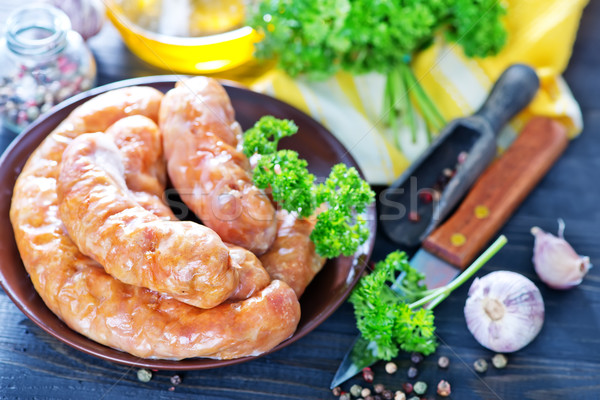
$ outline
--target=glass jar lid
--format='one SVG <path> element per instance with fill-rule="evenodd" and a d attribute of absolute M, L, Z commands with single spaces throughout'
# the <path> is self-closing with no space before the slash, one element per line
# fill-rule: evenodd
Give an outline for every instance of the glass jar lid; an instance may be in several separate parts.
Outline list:
<path fill-rule="evenodd" d="M 53 6 L 41 3 L 28 5 L 15 10 L 8 19 L 6 25 L 6 43 L 9 50 L 16 54 L 25 56 L 48 55 L 58 53 L 63 50 L 66 44 L 67 33 L 71 30 L 71 23 L 67 15 L 61 10 Z"/>

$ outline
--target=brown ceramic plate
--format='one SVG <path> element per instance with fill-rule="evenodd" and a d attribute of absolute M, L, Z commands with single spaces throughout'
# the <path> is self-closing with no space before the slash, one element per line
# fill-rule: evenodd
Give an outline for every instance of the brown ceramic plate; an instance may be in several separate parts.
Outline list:
<path fill-rule="evenodd" d="M 34 289 L 20 258 L 9 217 L 11 198 L 16 179 L 29 156 L 45 137 L 76 107 L 92 97 L 112 89 L 136 85 L 148 85 L 164 92 L 172 88 L 177 80 L 175 76 L 159 76 L 127 80 L 100 87 L 74 97 L 59 105 L 29 128 L 11 144 L 0 160 L 0 217 L 2 221 L 0 228 L 0 284 L 19 309 L 46 332 L 67 344 L 86 353 L 111 361 L 132 366 L 160 369 L 181 370 L 204 369 L 230 365 L 253 359 L 253 357 L 225 361 L 197 358 L 178 361 L 143 359 L 99 344 L 70 329 L 47 308 Z M 271 97 L 233 86 L 226 86 L 236 112 L 236 117 L 245 130 L 263 115 L 270 115 L 294 120 L 299 127 L 299 133 L 282 141 L 280 146 L 295 150 L 308 161 L 309 169 L 318 177 L 327 176 L 332 165 L 341 162 L 358 168 L 356 163 L 338 140 L 320 124 L 305 114 L 289 105 Z M 353 257 L 340 257 L 329 261 L 306 290 L 301 299 L 302 317 L 295 334 L 271 351 L 275 351 L 296 341 L 314 329 L 336 310 L 347 297 L 364 268 L 373 248 L 376 229 L 375 207 L 371 206 L 367 211 L 371 234 L 368 240 Z"/>

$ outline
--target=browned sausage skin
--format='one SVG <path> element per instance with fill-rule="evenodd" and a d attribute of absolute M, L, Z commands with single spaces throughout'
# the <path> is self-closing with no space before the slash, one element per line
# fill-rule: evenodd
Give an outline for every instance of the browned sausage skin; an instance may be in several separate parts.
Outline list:
<path fill-rule="evenodd" d="M 257 254 L 263 254 L 273 242 L 276 232 L 275 209 L 265 194 L 253 185 L 250 175 L 250 168 L 247 158 L 237 149 L 241 135 L 241 129 L 234 117 L 234 112 L 226 92 L 215 80 L 204 77 L 194 77 L 178 84 L 166 94 L 160 109 L 160 126 L 164 136 L 164 145 L 169 177 L 185 203 L 205 224 L 216 231 L 224 241 L 246 248 Z"/>
<path fill-rule="evenodd" d="M 213 308 L 229 298 L 238 285 L 238 273 L 229 265 L 229 251 L 215 232 L 204 226 L 188 221 L 166 221 L 146 210 L 137 203 L 126 186 L 121 155 L 111 138 L 103 133 L 92 133 L 79 136 L 68 145 L 63 154 L 57 188 L 60 216 L 70 236 L 82 253 L 99 262 L 109 274 L 125 283 L 147 288 L 174 296 L 180 300 L 201 308 Z"/>
<path fill-rule="evenodd" d="M 73 329 L 100 343 L 119 349 L 139 357 L 178 359 L 190 357 L 205 357 L 228 359 L 259 354 L 270 350 L 293 333 L 299 321 L 300 308 L 293 290 L 280 281 L 274 281 L 247 300 L 226 304 L 207 310 L 200 309 L 147 289 L 125 284 L 107 274 L 99 264 L 81 253 L 67 234 L 64 226 L 58 215 L 58 203 L 56 189 L 59 166 L 64 150 L 72 138 L 87 132 L 104 131 L 116 121 L 129 115 L 142 114 L 156 121 L 162 93 L 150 88 L 126 88 L 100 95 L 74 111 L 38 148 L 29 159 L 15 185 L 11 208 L 11 220 L 21 257 L 36 289 L 48 307 Z"/>
<path fill-rule="evenodd" d="M 308 218 L 298 218 L 296 214 L 281 209 L 277 213 L 278 227 L 277 236 L 273 244 L 266 253 L 260 256 L 260 260 L 272 279 L 279 279 L 287 283 L 294 291 L 299 298 L 315 276 L 322 268 L 326 259 L 316 254 L 314 243 L 309 239 L 316 222 L 316 215 Z"/>

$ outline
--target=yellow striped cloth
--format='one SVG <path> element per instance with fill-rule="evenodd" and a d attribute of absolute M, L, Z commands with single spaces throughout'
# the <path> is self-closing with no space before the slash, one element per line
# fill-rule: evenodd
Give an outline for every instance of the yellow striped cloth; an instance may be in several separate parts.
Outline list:
<path fill-rule="evenodd" d="M 561 76 L 568 62 L 582 12 L 588 0 L 507 0 L 506 26 L 509 34 L 506 46 L 497 56 L 483 59 L 468 59 L 459 46 L 439 39 L 429 48 L 417 55 L 412 65 L 415 75 L 447 120 L 471 114 L 482 104 L 493 83 L 507 66 L 517 62 L 529 64 L 535 68 L 541 80 L 541 90 L 529 107 L 512 121 L 499 136 L 498 142 L 501 149 L 508 145 L 531 115 L 544 115 L 556 118 L 566 125 L 572 138 L 582 130 L 582 119 L 579 107 Z M 390 184 L 428 145 L 427 137 L 422 121 L 417 139 L 414 143 L 409 132 L 393 132 L 384 126 L 382 118 L 384 77 L 376 73 L 357 76 L 342 72 L 323 82 L 311 82 L 300 78 L 292 79 L 280 70 L 271 70 L 254 82 L 252 88 L 283 100 L 301 109 L 326 126 L 346 147 L 357 161 L 371 184 Z"/>

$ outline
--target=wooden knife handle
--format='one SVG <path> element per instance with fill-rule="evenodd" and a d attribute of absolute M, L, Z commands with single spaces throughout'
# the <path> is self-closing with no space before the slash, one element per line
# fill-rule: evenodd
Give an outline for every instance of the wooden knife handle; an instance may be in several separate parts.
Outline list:
<path fill-rule="evenodd" d="M 506 152 L 489 166 L 476 182 L 456 212 L 424 241 L 423 245 L 425 249 L 459 268 L 464 269 L 480 252 L 550 168 L 567 146 L 568 141 L 565 128 L 559 123 L 546 117 L 536 117 L 530 121 Z"/>

